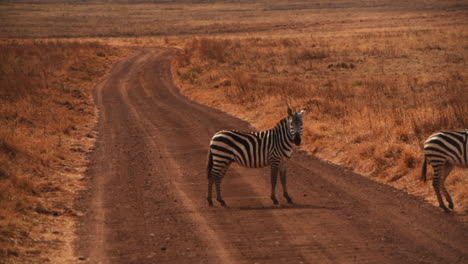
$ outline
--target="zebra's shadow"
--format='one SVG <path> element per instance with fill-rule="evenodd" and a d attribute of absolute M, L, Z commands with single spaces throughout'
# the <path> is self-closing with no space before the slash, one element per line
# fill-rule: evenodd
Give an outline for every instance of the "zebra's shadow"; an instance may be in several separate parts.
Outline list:
<path fill-rule="evenodd" d="M 229 206 L 225 209 L 234 210 L 248 211 L 263 210 L 299 210 L 303 209 L 318 210 L 336 210 L 340 209 L 338 207 L 326 206 L 319 205 L 297 204 L 288 204 L 284 205 L 272 205 L 264 206 L 266 205 L 258 206 Z"/>

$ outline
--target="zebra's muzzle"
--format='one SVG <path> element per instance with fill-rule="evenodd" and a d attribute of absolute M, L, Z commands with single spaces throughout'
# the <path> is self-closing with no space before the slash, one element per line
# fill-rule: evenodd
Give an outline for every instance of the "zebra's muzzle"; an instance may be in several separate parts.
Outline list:
<path fill-rule="evenodd" d="M 297 147 L 298 146 L 301 144 L 301 136 L 300 135 L 296 135 L 294 139 L 294 143 Z"/>

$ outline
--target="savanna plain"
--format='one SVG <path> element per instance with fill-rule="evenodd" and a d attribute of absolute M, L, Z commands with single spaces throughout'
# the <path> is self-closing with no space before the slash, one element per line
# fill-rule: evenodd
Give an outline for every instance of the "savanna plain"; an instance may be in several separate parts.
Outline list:
<path fill-rule="evenodd" d="M 116 62 L 142 47 L 172 47 L 177 49 L 172 65 L 173 78 L 182 93 L 192 99 L 246 120 L 259 130 L 272 127 L 285 113 L 288 106 L 308 109 L 304 124 L 303 150 L 322 159 L 344 166 L 358 173 L 424 198 L 436 206 L 437 202 L 431 184 L 421 182 L 422 144 L 429 135 L 437 131 L 468 129 L 468 90 L 467 86 L 468 34 L 468 4 L 464 1 L 267 1 L 120 1 L 19 1 L 0 1 L 0 263 L 53 263 L 74 262 L 73 244 L 75 225 L 80 212 L 74 209 L 74 200 L 80 191 L 86 188 L 83 179 L 96 136 L 95 129 L 98 114 L 92 94 L 94 88 Z M 468 210 L 468 172 L 457 168 L 449 176 L 446 185 L 455 202 L 456 215 L 465 220 Z"/>

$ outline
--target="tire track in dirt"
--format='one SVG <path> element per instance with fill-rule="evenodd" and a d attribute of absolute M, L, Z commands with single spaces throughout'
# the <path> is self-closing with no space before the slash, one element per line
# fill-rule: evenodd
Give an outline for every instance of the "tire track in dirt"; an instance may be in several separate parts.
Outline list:
<path fill-rule="evenodd" d="M 468 228 L 453 215 L 448 215 L 417 198 L 345 170 L 310 157 L 299 151 L 294 154 L 288 168 L 289 190 L 297 204 L 273 206 L 269 197 L 269 169 L 246 169 L 232 165 L 223 183 L 223 193 L 229 208 L 208 208 L 206 200 L 206 154 L 210 137 L 219 129 L 250 129 L 247 123 L 218 111 L 191 101 L 179 93 L 172 81 L 170 65 L 175 49 L 142 49 L 117 64 L 107 78 L 96 88 L 96 100 L 100 113 L 98 128 L 99 135 L 88 174 L 89 188 L 77 202 L 78 208 L 86 213 L 78 232 L 77 253 L 89 263 L 409 263 L 465 263 L 468 259 Z"/>

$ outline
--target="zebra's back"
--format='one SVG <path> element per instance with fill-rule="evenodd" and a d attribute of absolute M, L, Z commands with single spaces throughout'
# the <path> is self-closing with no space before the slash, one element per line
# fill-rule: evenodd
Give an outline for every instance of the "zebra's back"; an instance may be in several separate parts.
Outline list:
<path fill-rule="evenodd" d="M 224 130 L 216 133 L 213 137 L 210 144 L 210 148 L 215 162 L 225 163 L 236 162 L 243 166 L 253 168 L 263 167 L 269 165 L 268 153 L 271 148 L 272 141 L 271 141 L 267 132 L 246 132 L 231 130 Z"/>

